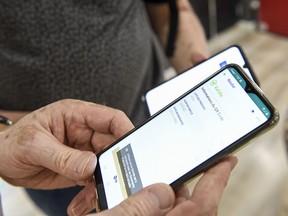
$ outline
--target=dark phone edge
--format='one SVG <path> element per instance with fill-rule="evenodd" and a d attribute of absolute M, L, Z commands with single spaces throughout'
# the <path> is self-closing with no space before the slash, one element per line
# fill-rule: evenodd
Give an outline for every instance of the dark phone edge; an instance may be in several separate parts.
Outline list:
<path fill-rule="evenodd" d="M 245 53 L 244 52 L 243 48 L 239 45 L 238 44 L 234 44 L 214 54 L 210 57 L 209 58 L 194 65 L 190 68 L 182 72 L 181 74 L 186 72 L 191 69 L 203 63 L 211 58 L 212 58 L 231 48 L 236 48 L 240 51 L 241 55 L 243 58 L 245 62 L 245 65 L 243 67 L 247 68 L 249 71 L 254 82 L 259 86 L 260 86 L 260 84 L 259 80 L 256 75 Z M 168 81 L 176 77 L 172 77 L 171 79 L 167 80 Z M 233 64 L 235 63 L 231 63 L 229 64 Z M 163 83 L 159 84 L 160 85 Z"/>
<path fill-rule="evenodd" d="M 246 55 L 240 45 L 236 44 L 234 44 L 212 55 L 212 56 L 205 60 L 198 63 L 187 69 L 181 73 L 176 75 L 176 76 L 162 82 L 155 86 L 151 89 L 147 91 L 144 95 L 145 95 L 144 98 L 149 111 L 149 107 L 146 100 L 146 96 L 149 91 L 162 85 L 172 80 L 178 76 L 180 76 L 195 67 L 222 53 L 231 48 L 236 48 L 240 51 L 241 55 L 243 58 L 245 62 L 245 64 L 243 67 L 247 68 L 249 71 L 254 82 L 259 86 L 260 86 L 260 84 L 259 80 L 254 71 Z M 220 70 L 222 69 L 221 67 Z"/>
<path fill-rule="evenodd" d="M 175 189 L 180 186 L 188 182 L 192 179 L 203 173 L 209 169 L 228 156 L 233 154 L 252 142 L 254 139 L 275 127 L 276 126 L 278 121 L 279 121 L 279 113 L 275 110 L 274 109 L 274 114 L 270 121 L 268 121 L 268 125 L 266 122 L 257 128 L 247 134 L 241 138 L 232 143 L 227 147 L 218 153 L 209 158 L 198 166 L 192 169 L 181 177 L 170 184 L 173 189 Z"/>
<path fill-rule="evenodd" d="M 234 152 L 246 144 L 250 144 L 248 141 L 252 140 L 255 135 L 260 135 L 268 130 L 273 128 L 279 120 L 279 113 L 275 107 L 270 103 L 268 99 L 258 85 L 244 72 L 242 68 L 235 64 L 228 64 L 205 79 L 192 88 L 182 95 L 157 112 L 148 119 L 144 121 L 137 126 L 119 139 L 114 142 L 109 146 L 97 154 L 96 155 L 98 159 L 104 152 L 112 147 L 151 120 L 157 116 L 169 107 L 177 102 L 206 82 L 210 79 L 215 76 L 219 73 L 227 68 L 232 67 L 241 72 L 240 75 L 244 77 L 246 81 L 255 88 L 259 92 L 258 96 L 261 96 L 261 98 L 264 103 L 270 110 L 272 115 L 270 116 L 269 120 L 252 131 L 248 134 L 231 144 L 226 148 L 221 151 L 215 155 L 191 170 L 187 173 L 170 184 L 174 189 L 180 185 L 188 181 L 192 178 L 200 174 L 206 170 L 214 165 L 226 156 Z M 100 168 L 97 162 L 96 168 L 94 172 L 94 176 L 97 196 L 98 198 L 97 202 L 101 210 L 107 209 L 107 202 L 103 185 L 103 181 Z M 100 199 L 101 194 L 103 197 Z"/>
<path fill-rule="evenodd" d="M 96 205 L 98 209 L 97 210 L 96 208 L 97 212 L 108 208 L 107 202 L 106 195 L 104 188 L 102 176 L 101 170 L 97 163 L 94 173 L 94 181 L 96 197 Z M 98 156 L 97 157 L 98 159 Z"/>
<path fill-rule="evenodd" d="M 216 56 L 229 49 L 234 47 L 238 49 L 240 52 L 245 62 L 245 66 L 242 66 L 248 68 L 250 72 L 251 76 L 252 77 L 254 82 L 259 86 L 260 86 L 260 84 L 259 80 L 254 71 L 245 53 L 244 52 L 243 48 L 239 45 L 238 44 L 234 44 L 214 54 L 207 59 L 200 62 L 199 62 L 191 67 L 185 70 L 179 74 L 176 75 L 176 76 L 162 82 L 153 88 L 157 88 L 157 86 L 159 86 L 171 80 L 172 80 L 178 76 L 183 74 L 187 72 L 193 68 Z M 229 64 L 233 64 L 235 63 L 231 63 Z M 219 70 L 222 69 L 221 67 Z"/>
<path fill-rule="evenodd" d="M 218 153 L 209 158 L 198 166 L 192 169 L 181 177 L 176 180 L 169 185 L 174 189 L 194 178 L 207 170 L 212 167 L 219 162 L 224 158 L 234 153 L 249 144 L 257 137 L 261 135 L 275 127 L 279 121 L 280 115 L 278 111 L 270 102 L 258 85 L 253 83 L 253 81 L 242 69 L 242 68 L 235 64 L 230 64 L 226 66 L 228 67 L 232 66 L 238 68 L 238 70 L 242 72 L 241 76 L 245 77 L 247 79 L 244 81 L 250 80 L 249 84 L 258 91 L 258 96 L 261 96 L 261 101 L 263 101 L 266 106 L 271 110 L 273 115 L 270 116 L 269 120 L 242 137 L 234 142 Z M 223 68 L 216 72 L 215 75 L 222 70 Z"/>
<path fill-rule="evenodd" d="M 244 67 L 249 69 L 249 70 L 254 82 L 259 86 L 261 86 L 260 83 L 260 82 L 253 69 L 246 55 L 240 45 L 234 44 L 236 45 L 233 45 L 227 48 L 228 49 L 232 47 L 234 47 L 238 48 L 245 62 L 245 66 Z"/>

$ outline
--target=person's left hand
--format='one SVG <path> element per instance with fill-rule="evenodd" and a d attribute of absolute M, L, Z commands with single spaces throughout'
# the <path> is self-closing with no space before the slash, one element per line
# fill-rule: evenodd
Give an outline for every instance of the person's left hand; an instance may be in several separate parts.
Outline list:
<path fill-rule="evenodd" d="M 209 51 L 208 46 L 203 28 L 189 1 L 190 0 L 176 0 L 177 4 L 178 12 L 178 29 L 174 53 L 170 60 L 172 65 L 178 73 L 183 71 L 205 60 L 209 57 Z"/>
<path fill-rule="evenodd" d="M 209 53 L 208 46 L 206 39 L 205 33 L 202 26 L 189 1 L 190 0 L 176 0 L 177 7 L 178 11 L 178 23 L 176 39 L 174 46 L 174 50 L 173 55 L 170 59 L 171 64 L 175 69 L 179 73 L 205 60 L 209 57 Z M 164 49 L 167 45 L 168 36 L 170 19 L 170 14 L 169 5 L 166 3 L 159 4 L 151 3 L 146 3 L 147 10 L 150 20 L 152 26 L 154 31 L 157 35 Z"/>
<path fill-rule="evenodd" d="M 68 187 L 76 185 L 87 185 L 87 183 L 92 181 L 92 177 L 97 161 L 95 153 L 99 151 L 133 128 L 132 124 L 123 112 L 104 106 L 86 102 L 74 100 L 63 100 L 47 106 L 31 113 L 24 117 L 15 124 L 0 133 L 0 176 L 8 182 L 14 185 L 38 189 L 51 189 Z"/>

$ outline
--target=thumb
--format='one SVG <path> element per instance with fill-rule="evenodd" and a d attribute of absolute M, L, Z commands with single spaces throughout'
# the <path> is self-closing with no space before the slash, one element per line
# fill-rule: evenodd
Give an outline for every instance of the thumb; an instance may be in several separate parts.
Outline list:
<path fill-rule="evenodd" d="M 56 172 L 63 175 L 68 178 L 76 181 L 83 180 L 85 181 L 93 175 L 96 165 L 97 161 L 96 156 L 93 152 L 87 151 L 83 151 L 75 149 L 68 149 L 66 153 L 64 150 L 60 156 L 59 160 L 56 160 L 56 165 L 57 169 Z M 79 181 L 78 184 L 80 184 Z"/>
<path fill-rule="evenodd" d="M 121 203 L 115 207 L 109 210 L 100 213 L 99 216 L 118 215 L 128 215 L 151 216 L 155 215 L 159 216 L 167 214 L 168 211 L 172 209 L 175 201 L 175 196 L 173 191 L 171 187 L 165 184 L 160 183 L 149 186 L 145 188 L 139 192 L 129 197 Z"/>
<path fill-rule="evenodd" d="M 57 173 L 58 173 L 72 180 L 78 181 L 84 180 L 84 181 L 91 177 L 93 175 L 96 165 L 97 161 L 96 156 L 93 152 L 87 151 L 83 151 L 65 146 L 61 146 L 61 148 L 57 149 L 57 154 L 53 155 L 52 160 L 53 163 L 50 162 L 52 166 L 51 169 Z M 46 166 L 50 166 L 47 163 Z M 80 184 L 79 182 L 77 183 Z"/>
<path fill-rule="evenodd" d="M 51 170 L 72 180 L 78 181 L 85 180 L 93 175 L 94 170 L 96 166 L 97 161 L 96 156 L 93 152 L 88 151 L 84 151 L 72 148 L 63 144 L 53 137 L 49 136 L 43 139 L 43 135 L 38 137 L 35 137 L 35 139 L 39 138 L 39 142 L 34 142 L 38 144 L 33 147 L 35 148 L 29 148 L 30 154 L 34 156 L 29 159 L 35 162 L 33 164 L 38 164 Z"/>
<path fill-rule="evenodd" d="M 200 63 L 206 60 L 207 60 L 208 56 L 208 55 L 205 54 L 200 52 L 194 51 L 196 52 L 192 52 L 191 55 L 191 59 L 190 59 L 193 65 L 199 64 Z"/>

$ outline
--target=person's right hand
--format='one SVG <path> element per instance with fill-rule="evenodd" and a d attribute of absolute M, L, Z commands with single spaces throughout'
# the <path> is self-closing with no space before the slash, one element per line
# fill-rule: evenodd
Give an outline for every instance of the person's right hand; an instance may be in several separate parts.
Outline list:
<path fill-rule="evenodd" d="M 41 108 L 27 115 L 21 119 L 15 124 L 0 132 L 0 177 L 12 185 L 21 186 L 28 188 L 41 189 L 52 189 L 65 188 L 77 185 L 88 185 L 88 183 L 93 182 L 93 174 L 96 166 L 97 160 L 95 153 L 97 153 L 133 128 L 132 124 L 125 114 L 121 111 L 101 105 L 77 100 L 66 99 L 54 103 Z"/>
<path fill-rule="evenodd" d="M 155 184 L 147 187 L 135 194 L 131 196 L 115 207 L 109 210 L 106 210 L 95 215 L 104 216 L 112 215 L 117 216 L 128 215 L 151 216 L 155 215 L 160 216 L 164 215 L 171 216 L 186 216 L 217 215 L 218 207 L 224 190 L 226 186 L 231 172 L 237 163 L 237 158 L 233 157 L 228 157 L 204 173 L 195 187 L 191 196 L 187 187 L 182 187 L 175 194 L 171 187 L 165 184 Z M 96 202 L 95 189 L 93 185 L 87 187 L 76 196 L 68 207 L 68 215 L 84 215 L 90 212 L 95 206 Z"/>

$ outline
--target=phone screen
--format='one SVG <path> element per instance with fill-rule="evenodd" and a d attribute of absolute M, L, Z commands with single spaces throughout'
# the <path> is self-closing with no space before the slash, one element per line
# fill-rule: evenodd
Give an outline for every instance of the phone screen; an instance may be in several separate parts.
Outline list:
<path fill-rule="evenodd" d="M 115 206 L 130 195 L 151 184 L 161 182 L 171 184 L 197 167 L 250 132 L 263 125 L 273 116 L 273 111 L 254 90 L 250 88 L 248 83 L 235 67 L 228 67 L 217 74 L 164 109 L 145 123 L 98 156 L 98 164 L 96 170 L 100 170 L 101 176 L 101 180 L 96 180 L 96 184 L 102 184 L 108 209 Z M 94 175 L 100 175 L 98 172 Z M 251 92 L 247 92 L 249 88 Z"/>
<path fill-rule="evenodd" d="M 152 115 L 186 92 L 194 86 L 195 86 L 200 82 L 211 75 L 216 71 L 229 64 L 233 63 L 239 65 L 246 73 L 251 78 L 259 85 L 259 83 L 251 67 L 242 50 L 239 46 L 232 46 L 228 48 L 213 56 L 207 60 L 197 65 L 173 78 L 148 91 L 145 97 L 149 112 Z"/>

